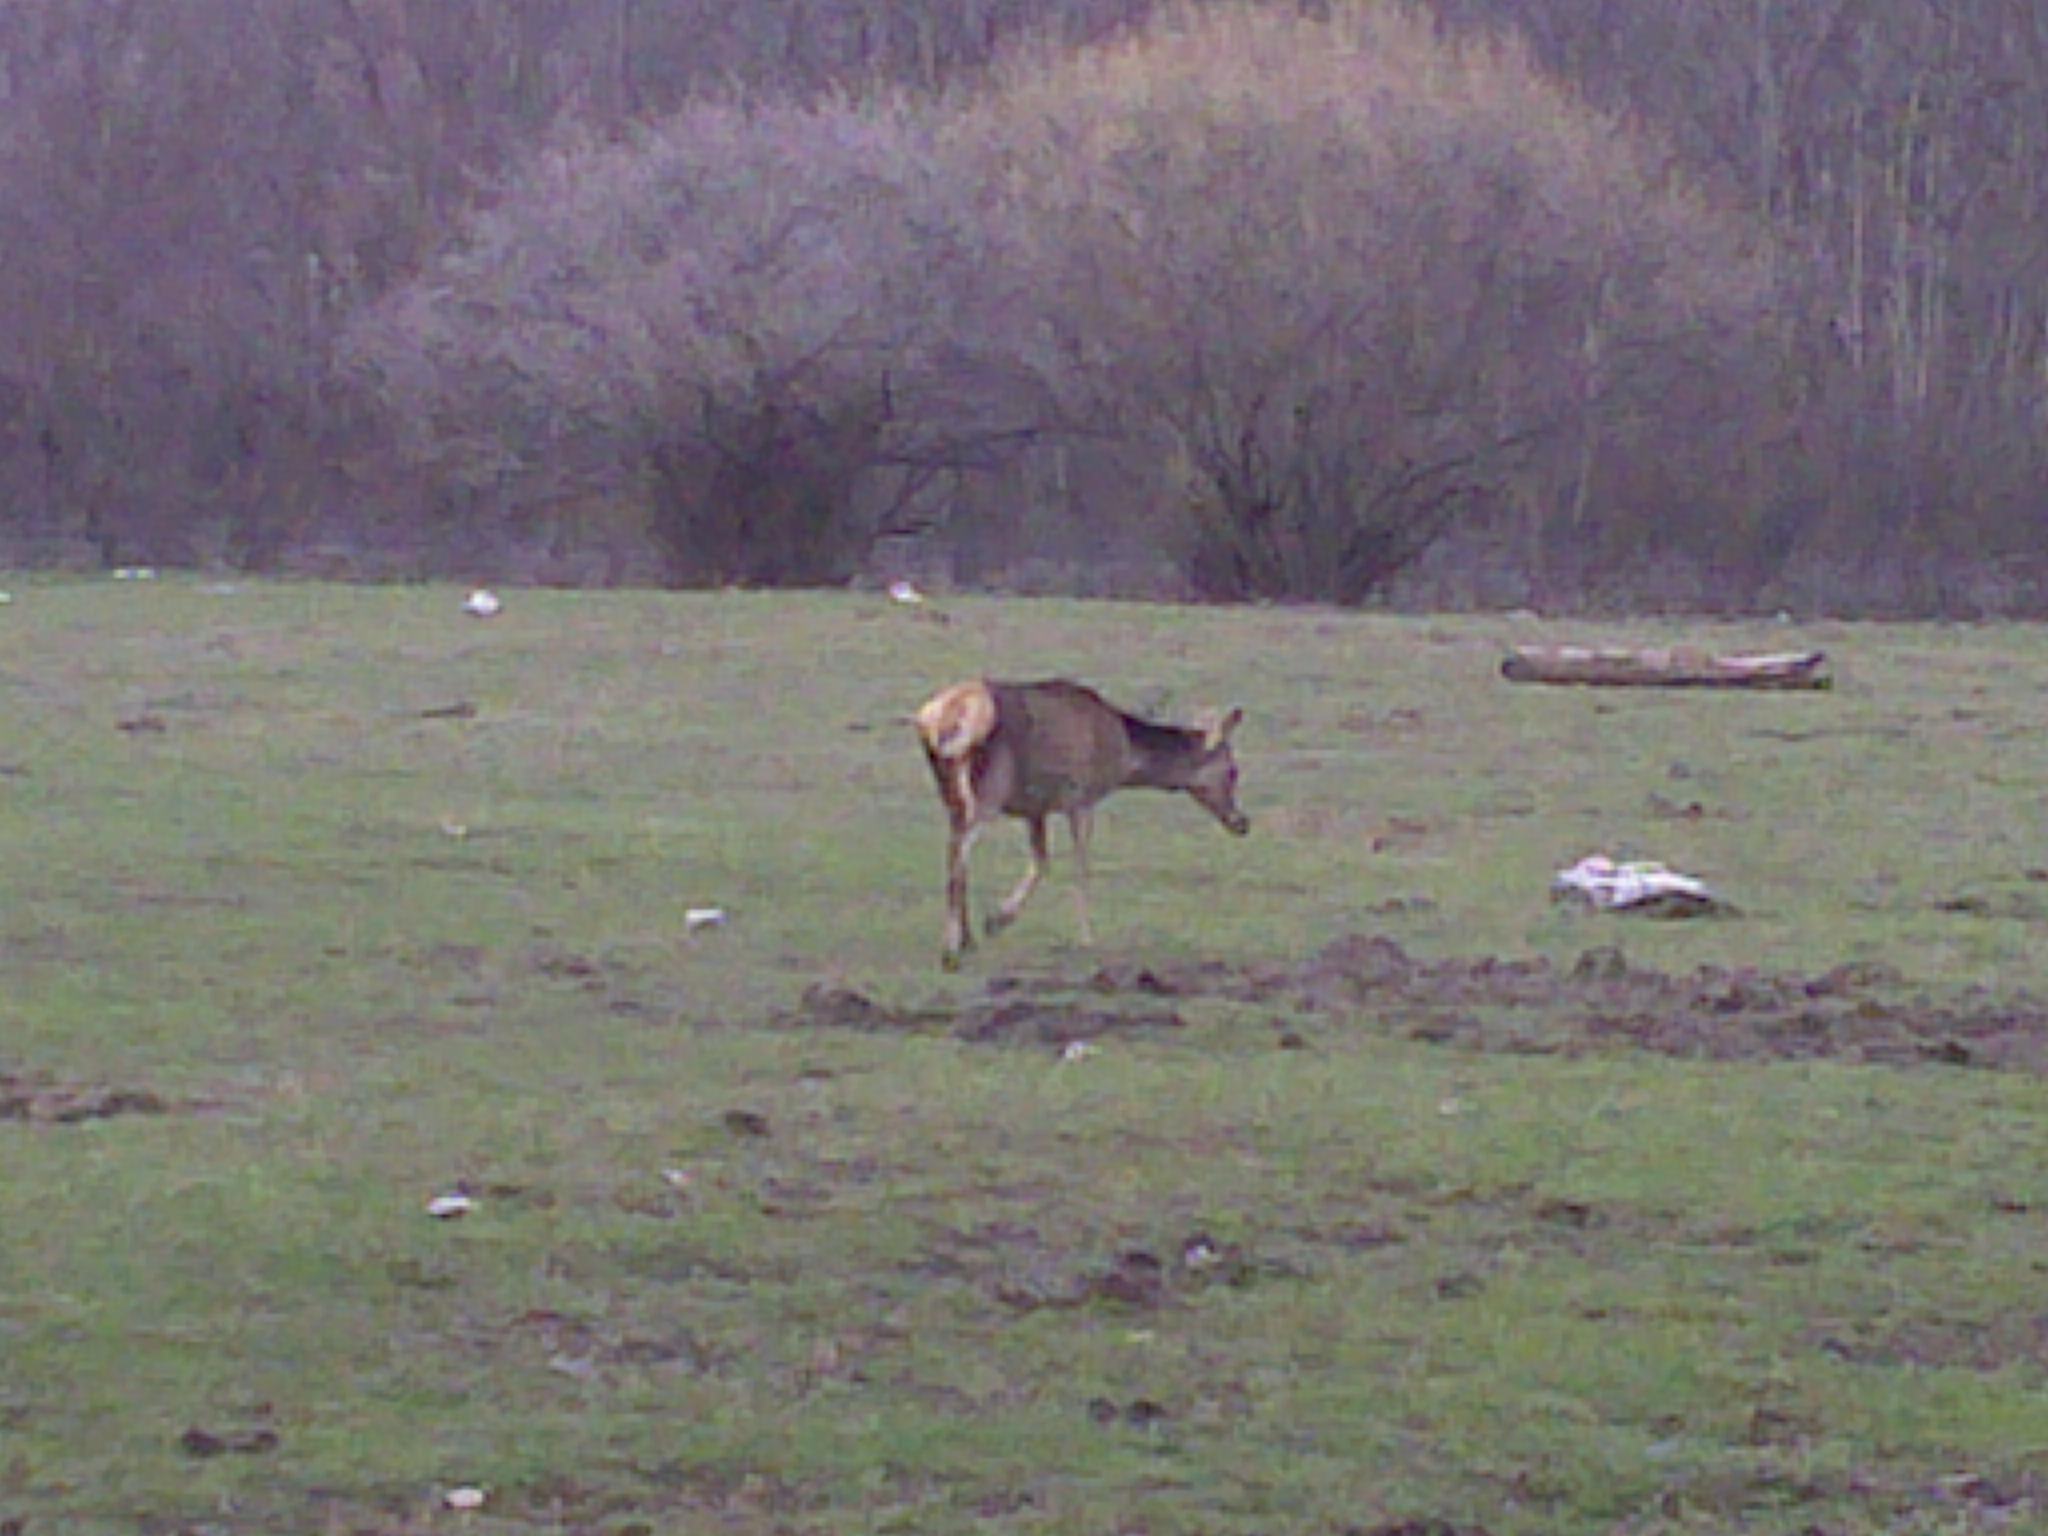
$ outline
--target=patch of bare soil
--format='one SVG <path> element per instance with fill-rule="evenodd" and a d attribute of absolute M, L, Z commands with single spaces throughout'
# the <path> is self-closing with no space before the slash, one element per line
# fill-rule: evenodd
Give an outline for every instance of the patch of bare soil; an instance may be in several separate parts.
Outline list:
<path fill-rule="evenodd" d="M 1899 1066 L 1933 1064 L 2048 1073 L 2048 1007 L 2024 994 L 2000 997 L 1980 988 L 1941 996 L 1913 987 L 1888 966 L 1850 963 L 1816 975 L 1772 974 L 1752 968 L 1701 967 L 1686 975 L 1634 967 L 1617 947 L 1592 948 L 1566 968 L 1543 957 L 1421 960 L 1384 935 L 1360 934 L 1340 939 L 1302 963 L 1201 960 L 1106 964 L 1081 980 L 1053 975 L 998 976 L 988 983 L 991 1000 L 967 1011 L 958 1033 L 967 1040 L 993 1038 L 985 1022 L 994 1011 L 1032 1001 L 1040 1011 L 1083 1021 L 1072 1038 L 1084 1038 L 1092 1012 L 1108 1001 L 1212 999 L 1283 1008 L 1337 1024 L 1360 1022 L 1409 1037 L 1479 1051 L 1566 1055 L 1615 1046 L 1710 1060 L 1841 1059 Z"/>
<path fill-rule="evenodd" d="M 1992 1374 L 2019 1363 L 2038 1369 L 2048 1365 L 2048 1316 L 2028 1313 L 1977 1319 L 1921 1317 L 1861 1325 L 1820 1333 L 1814 1341 L 1822 1352 L 1852 1363 L 1917 1369 L 1959 1369 Z"/>
<path fill-rule="evenodd" d="M 482 1345 L 510 1345 L 539 1359 L 548 1371 L 584 1381 L 622 1371 L 701 1375 L 715 1373 L 730 1363 L 730 1358 L 687 1330 L 664 1334 L 644 1334 L 625 1331 L 549 1309 L 535 1309 L 519 1314 L 493 1329 L 479 1328 L 472 1342 Z"/>
<path fill-rule="evenodd" d="M 19 1121 L 40 1124 L 70 1125 L 129 1114 L 162 1115 L 180 1107 L 149 1090 L 43 1080 L 0 1072 L 0 1121 Z"/>
<path fill-rule="evenodd" d="M 957 1038 L 976 1043 L 1015 1043 L 1057 1046 L 1096 1039 L 1117 1031 L 1182 1028 L 1186 1021 L 1173 1009 L 1116 1007 L 1037 995 L 1013 978 L 997 977 L 988 983 L 988 996 L 959 1010 L 890 1007 L 853 988 L 816 984 L 806 989 L 797 1007 L 779 1018 L 784 1026 L 850 1029 L 867 1032 L 914 1031 L 949 1025 Z"/>
<path fill-rule="evenodd" d="M 1239 1290 L 1264 1281 L 1299 1278 L 1301 1268 L 1280 1254 L 1255 1254 L 1243 1244 L 1220 1241 L 1201 1231 L 1188 1234 L 1163 1255 L 1144 1248 L 1127 1248 L 1106 1259 L 1089 1259 L 1051 1242 L 1033 1226 L 999 1221 L 973 1229 L 940 1231 L 916 1268 L 925 1274 L 968 1280 L 1006 1308 L 1017 1313 L 1102 1306 L 1114 1311 L 1148 1312 L 1177 1308 L 1197 1293 L 1220 1287 Z"/>
<path fill-rule="evenodd" d="M 819 983 L 775 1021 L 785 1026 L 885 1032 L 949 1030 L 963 1042 L 1062 1046 L 1127 1031 L 1174 1031 L 1188 1022 L 1176 1003 L 1214 1000 L 1274 1009 L 1279 1045 L 1300 1048 L 1312 1044 L 1313 1025 L 1367 1026 L 1386 1033 L 1482 1052 L 1568 1055 L 1627 1047 L 1675 1057 L 1730 1061 L 1833 1059 L 1895 1066 L 1942 1065 L 2048 1074 L 2048 1005 L 2024 992 L 2000 996 L 1983 987 L 1939 993 L 1914 986 L 1889 966 L 1856 962 L 1809 975 L 1707 965 L 1679 975 L 1638 967 L 1616 946 L 1589 949 L 1565 966 L 1543 957 L 1420 959 L 1383 934 L 1356 934 L 1337 940 L 1304 962 L 1204 959 L 1106 963 L 1082 975 L 1053 971 L 993 974 L 980 997 L 958 1006 L 893 1006 L 852 988 Z"/>
<path fill-rule="evenodd" d="M 187 1429 L 179 1438 L 178 1447 L 188 1457 L 195 1459 L 208 1459 L 228 1454 L 263 1454 L 277 1449 L 282 1441 L 276 1431 L 267 1427 L 218 1433 L 194 1426 Z"/>

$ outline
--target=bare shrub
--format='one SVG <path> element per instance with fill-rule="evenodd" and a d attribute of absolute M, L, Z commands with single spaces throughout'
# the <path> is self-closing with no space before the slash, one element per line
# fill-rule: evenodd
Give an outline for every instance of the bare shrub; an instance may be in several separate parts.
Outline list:
<path fill-rule="evenodd" d="M 450 515 L 529 532 L 567 506 L 604 498 L 635 507 L 677 582 L 806 582 L 844 578 L 873 540 L 931 519 L 943 481 L 1016 429 L 981 413 L 971 329 L 952 330 L 969 244 L 940 188 L 922 109 L 886 99 L 802 107 L 725 102 L 695 107 L 629 144 L 578 143 L 553 151 L 522 173 L 428 273 L 363 319 L 350 338 L 350 358 Z"/>
<path fill-rule="evenodd" d="M 1605 439 L 1653 454 L 1693 427 L 1667 410 L 1674 393 L 1722 388 L 1767 302 L 1767 275 L 1700 203 L 1668 188 L 1615 125 L 1538 78 L 1511 46 L 1445 46 L 1422 21 L 1387 6 L 1353 3 L 1316 20 L 1274 8 L 1179 8 L 1121 41 L 1078 54 L 1042 54 L 1009 69 L 976 113 L 975 177 L 997 201 L 1025 303 L 1013 320 L 1019 352 L 1069 411 L 1149 441 L 1173 511 L 1167 530 L 1197 589 L 1211 597 L 1283 596 L 1355 602 L 1378 589 L 1462 517 L 1504 510 L 1535 490 L 1585 522 L 1593 462 L 1606 457 Z"/>

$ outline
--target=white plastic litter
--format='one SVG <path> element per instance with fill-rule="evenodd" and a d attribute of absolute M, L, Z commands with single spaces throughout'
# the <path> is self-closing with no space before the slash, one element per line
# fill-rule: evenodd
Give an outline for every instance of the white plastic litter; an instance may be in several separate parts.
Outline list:
<path fill-rule="evenodd" d="M 486 1501 L 486 1495 L 482 1489 L 474 1486 L 463 1486 L 449 1489 L 443 1494 L 443 1503 L 448 1509 L 460 1511 L 471 1511 L 481 1508 Z"/>
<path fill-rule="evenodd" d="M 1659 863 L 1645 861 L 1618 863 L 1605 856 L 1593 855 L 1558 873 L 1550 884 L 1553 900 L 1576 900 L 1601 911 L 1640 912 L 1671 916 L 1692 915 L 1720 909 L 1722 901 L 1704 882 Z"/>
<path fill-rule="evenodd" d="M 721 907 L 687 908 L 684 915 L 686 932 L 695 933 L 704 929 L 725 926 L 729 919 L 728 913 Z"/>
<path fill-rule="evenodd" d="M 455 1219 L 467 1214 L 473 1207 L 474 1202 L 467 1196 L 458 1193 L 439 1196 L 430 1201 L 426 1208 L 427 1214 L 437 1219 L 446 1220 Z"/>
<path fill-rule="evenodd" d="M 892 601 L 899 604 L 913 606 L 923 604 L 925 600 L 924 594 L 909 580 L 897 580 L 888 587 L 888 594 Z"/>
<path fill-rule="evenodd" d="M 463 605 L 465 612 L 475 617 L 489 617 L 501 612 L 502 602 L 496 594 L 486 589 L 479 588 L 470 592 Z"/>

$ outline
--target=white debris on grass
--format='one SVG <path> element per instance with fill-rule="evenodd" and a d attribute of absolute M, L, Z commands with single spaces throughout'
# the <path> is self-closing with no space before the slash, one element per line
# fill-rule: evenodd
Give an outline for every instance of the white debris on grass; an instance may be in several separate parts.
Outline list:
<path fill-rule="evenodd" d="M 437 1219 L 448 1220 L 462 1217 L 473 1209 L 474 1203 L 470 1197 L 459 1192 L 434 1197 L 426 1207 L 427 1214 Z"/>
<path fill-rule="evenodd" d="M 1597 910 L 1683 916 L 1717 910 L 1724 906 L 1719 897 L 1700 879 L 1672 870 L 1660 863 L 1645 861 L 1618 863 L 1604 855 L 1592 855 L 1557 873 L 1551 884 L 1552 899 L 1579 901 Z"/>
<path fill-rule="evenodd" d="M 116 567 L 112 572 L 112 579 L 119 581 L 153 581 L 157 579 L 157 572 L 154 568 L 145 566 Z"/>
<path fill-rule="evenodd" d="M 729 915 L 723 907 L 690 907 L 684 913 L 686 933 L 695 933 L 705 929 L 725 926 L 729 920 Z"/>
<path fill-rule="evenodd" d="M 1088 1041 L 1076 1040 L 1065 1044 L 1060 1053 L 1060 1061 L 1067 1063 L 1079 1062 L 1099 1054 L 1098 1047 Z"/>
<path fill-rule="evenodd" d="M 476 617 L 490 617 L 499 613 L 503 607 L 499 597 L 488 589 L 478 588 L 470 592 L 464 602 L 463 607 L 465 612 Z"/>
<path fill-rule="evenodd" d="M 486 1501 L 485 1491 L 478 1487 L 465 1485 L 448 1489 L 443 1495 L 442 1503 L 449 1509 L 459 1511 L 473 1511 L 482 1507 Z"/>
<path fill-rule="evenodd" d="M 898 579 L 887 588 L 890 599 L 897 604 L 909 606 L 922 605 L 926 600 L 924 595 L 911 581 Z"/>

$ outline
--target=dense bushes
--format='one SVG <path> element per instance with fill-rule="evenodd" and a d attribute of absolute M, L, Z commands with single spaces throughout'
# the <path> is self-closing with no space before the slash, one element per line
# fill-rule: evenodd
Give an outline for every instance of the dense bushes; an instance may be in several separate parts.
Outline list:
<path fill-rule="evenodd" d="M 692 107 L 643 138 L 549 154 L 471 224 L 454 250 L 357 326 L 351 350 L 437 494 L 520 529 L 597 496 L 635 507 L 672 580 L 816 581 L 849 575 L 879 532 L 940 515 L 935 498 L 953 478 L 1013 474 L 1028 456 L 1106 442 L 1092 496 L 1155 532 L 1199 596 L 1362 600 L 1463 517 L 1511 512 L 1516 485 L 1565 463 L 1583 473 L 1594 440 L 1629 431 L 1648 463 L 1691 464 L 1676 442 L 1698 431 L 1667 404 L 1735 378 L 1761 347 L 1768 277 L 1700 207 L 1655 185 L 1620 132 L 1537 79 L 1506 45 L 1447 50 L 1418 21 L 1363 7 L 1320 21 L 1248 9 L 1174 12 L 1126 39 L 1079 53 L 1042 49 L 957 106 L 882 99 Z"/>
<path fill-rule="evenodd" d="M 1794 593 L 1837 607 L 2033 606 L 2048 279 L 2022 258 L 2048 214 L 2033 182 L 2048 129 L 2048 63 L 2011 0 L 1950 26 L 1916 0 L 1866 7 L 1724 7 L 1687 0 L 1175 5 L 914 0 L 868 5 L 426 0 L 281 0 L 258 16 L 219 0 L 92 10 L 24 0 L 0 13 L 0 189 L 20 225 L 0 289 L 0 538 L 15 559 L 329 561 L 360 570 L 484 569 L 590 580 L 836 582 L 906 542 L 978 564 L 1134 561 L 1189 595 L 1366 600 L 1417 566 L 1433 599 L 1775 603 Z"/>

